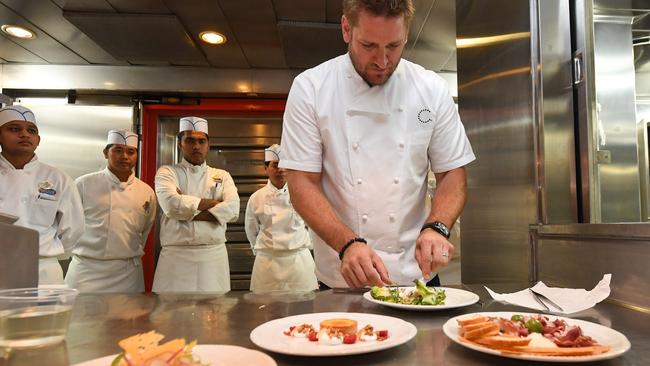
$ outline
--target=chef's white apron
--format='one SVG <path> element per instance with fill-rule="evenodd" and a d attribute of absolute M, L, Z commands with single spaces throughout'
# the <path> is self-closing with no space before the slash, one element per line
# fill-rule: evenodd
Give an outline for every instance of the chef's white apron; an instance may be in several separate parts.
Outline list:
<path fill-rule="evenodd" d="M 61 266 L 58 261 L 57 257 L 39 257 L 39 276 L 38 285 L 60 285 L 64 284 L 63 276 L 63 272 Z"/>
<path fill-rule="evenodd" d="M 143 271 L 140 258 L 136 257 L 124 259 L 101 260 L 74 255 L 67 272 L 65 279 L 66 284 L 70 287 L 76 289 L 82 293 L 102 292 L 125 293 L 136 293 L 144 291 L 144 282 Z"/>
<path fill-rule="evenodd" d="M 156 269 L 152 292 L 225 292 L 230 291 L 230 283 L 228 255 L 224 244 L 217 245 L 185 246 L 166 246 L 162 248 Z"/>
<path fill-rule="evenodd" d="M 253 268 L 250 289 L 254 292 L 287 291 L 310 291 L 318 288 L 314 262 L 310 252 L 306 247 L 298 250 L 285 250 L 281 251 L 267 250 L 258 250 L 256 256 Z"/>

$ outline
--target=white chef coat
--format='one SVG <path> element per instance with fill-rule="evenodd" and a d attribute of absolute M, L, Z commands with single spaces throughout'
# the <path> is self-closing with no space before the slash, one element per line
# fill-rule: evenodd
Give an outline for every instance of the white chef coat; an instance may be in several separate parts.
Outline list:
<path fill-rule="evenodd" d="M 312 246 L 310 237 L 303 220 L 293 208 L 291 204 L 287 185 L 279 189 L 268 180 L 267 185 L 252 194 L 246 207 L 245 230 L 252 249 L 256 256 L 253 268 L 250 289 L 256 292 L 281 291 L 309 291 L 317 288 L 314 262 L 309 250 Z"/>
<path fill-rule="evenodd" d="M 183 159 L 179 164 L 160 167 L 155 178 L 155 191 L 163 214 L 161 218 L 160 238 L 162 249 L 156 270 L 153 287 L 154 292 L 193 292 L 200 291 L 221 292 L 230 290 L 229 269 L 227 253 L 225 248 L 227 223 L 237 220 L 239 215 L 240 203 L 234 181 L 227 171 L 210 167 L 205 164 L 195 166 Z M 223 201 L 208 210 L 218 221 L 218 223 L 192 220 L 199 213 L 198 206 L 202 198 L 213 199 Z"/>
<path fill-rule="evenodd" d="M 5 212 L 19 217 L 15 224 L 39 231 L 39 284 L 63 284 L 63 273 L 56 259 L 70 254 L 72 248 L 84 231 L 84 216 L 80 198 L 72 179 L 60 170 L 39 161 L 36 156 L 21 169 L 17 169 L 0 154 L 0 212 Z"/>
<path fill-rule="evenodd" d="M 294 79 L 285 110 L 282 139 L 283 156 L 279 167 L 308 172 L 320 172 L 323 191 L 339 218 L 358 235 L 365 238 L 383 260 L 392 280 L 400 284 L 411 284 L 414 279 L 422 276 L 415 258 L 415 241 L 428 214 L 425 206 L 428 171 L 443 172 L 464 166 L 475 158 L 445 81 L 434 73 L 402 58 L 394 73 L 384 85 L 371 87 L 357 74 L 347 53 L 302 73 Z M 340 272 L 340 263 L 337 253 L 315 235 L 314 252 L 318 279 L 331 287 L 347 286 Z"/>
<path fill-rule="evenodd" d="M 85 213 L 85 232 L 73 249 L 74 256 L 65 278 L 66 284 L 83 292 L 144 292 L 144 285 L 141 260 L 148 235 L 154 221 L 157 204 L 153 189 L 132 174 L 126 182 L 122 182 L 106 167 L 101 171 L 88 174 L 76 179 L 75 183 L 80 194 Z"/>

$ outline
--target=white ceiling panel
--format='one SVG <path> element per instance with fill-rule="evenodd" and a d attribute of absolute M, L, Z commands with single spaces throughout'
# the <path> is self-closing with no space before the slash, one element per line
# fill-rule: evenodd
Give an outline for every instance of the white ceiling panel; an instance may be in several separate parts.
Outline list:
<path fill-rule="evenodd" d="M 76 26 L 114 57 L 119 60 L 124 60 L 130 63 L 144 65 L 169 63 L 171 65 L 194 66 L 208 66 L 207 60 L 197 47 L 175 15 L 122 14 L 112 13 L 95 13 L 69 12 L 65 11 L 63 16 Z"/>
<path fill-rule="evenodd" d="M 236 1 L 226 0 L 220 0 L 219 4 L 227 18 L 231 27 L 235 34 L 249 65 L 254 68 L 287 68 L 276 24 L 276 15 L 271 0 L 240 0 Z"/>
<path fill-rule="evenodd" d="M 89 63 L 94 64 L 120 64 L 117 60 L 100 47 L 77 28 L 69 22 L 63 18 L 62 9 L 53 2 L 45 1 L 38 2 L 21 0 L 1 0 L 2 3 L 25 18 L 56 40 L 64 47 L 68 48 Z"/>
<path fill-rule="evenodd" d="M 8 62 L 13 63 L 44 63 L 45 61 L 41 58 L 30 52 L 19 45 L 8 39 L 0 35 L 0 57 Z"/>
<path fill-rule="evenodd" d="M 326 22 L 326 0 L 313 0 L 307 1 L 285 0 L 273 0 L 274 9 L 278 20 L 314 22 Z"/>
<path fill-rule="evenodd" d="M 14 11 L 3 3 L 0 3 L 0 24 L 12 24 L 26 27 L 36 33 L 35 39 L 25 39 L 13 38 L 12 40 L 24 48 L 35 54 L 47 62 L 51 63 L 70 64 L 85 64 L 88 62 L 56 40 L 49 36 L 46 32 L 39 28 L 27 18 Z"/>
<path fill-rule="evenodd" d="M 236 36 L 232 30 L 226 17 L 216 1 L 194 0 L 167 0 L 166 4 L 172 12 L 178 16 L 181 22 L 186 28 L 195 42 L 199 46 L 212 67 L 237 68 L 246 68 L 251 66 L 246 59 Z M 223 45 L 212 45 L 199 41 L 198 36 L 201 32 L 207 30 L 211 30 L 219 32 L 225 35 L 228 41 Z"/>

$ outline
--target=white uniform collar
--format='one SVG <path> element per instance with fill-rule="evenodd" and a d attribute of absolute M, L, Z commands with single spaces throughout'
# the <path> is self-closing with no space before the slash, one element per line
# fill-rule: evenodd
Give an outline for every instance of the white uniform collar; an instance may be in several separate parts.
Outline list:
<path fill-rule="evenodd" d="M 207 169 L 207 165 L 205 161 L 200 165 L 195 165 L 187 161 L 186 159 L 182 158 L 180 163 L 179 164 L 189 170 L 193 173 L 198 173 Z"/>
<path fill-rule="evenodd" d="M 370 87 L 365 81 L 357 72 L 348 53 L 344 56 L 343 65 L 345 77 L 351 84 L 351 88 L 350 101 L 348 110 L 361 112 L 390 115 L 390 104 L 387 99 L 386 94 L 386 90 L 390 85 L 393 78 L 400 77 L 402 66 L 401 68 L 402 61 L 385 85 Z"/>
<path fill-rule="evenodd" d="M 122 182 L 117 176 L 106 167 L 103 171 L 106 176 L 108 177 L 109 181 L 115 185 L 119 186 L 121 189 L 125 189 L 125 188 L 133 183 L 135 176 L 133 172 L 131 174 L 128 178 L 126 182 Z"/>
<path fill-rule="evenodd" d="M 273 184 L 270 180 L 271 179 L 267 179 L 267 185 L 273 194 L 274 193 L 284 193 L 288 192 L 288 187 L 286 181 L 285 184 L 282 188 L 279 189 L 275 186 Z"/>
<path fill-rule="evenodd" d="M 19 170 L 14 167 L 12 163 L 10 162 L 0 153 L 0 168 L 10 170 Z M 33 158 L 24 166 L 23 170 L 29 170 L 35 168 L 38 163 L 38 159 L 36 154 L 34 154 Z"/>

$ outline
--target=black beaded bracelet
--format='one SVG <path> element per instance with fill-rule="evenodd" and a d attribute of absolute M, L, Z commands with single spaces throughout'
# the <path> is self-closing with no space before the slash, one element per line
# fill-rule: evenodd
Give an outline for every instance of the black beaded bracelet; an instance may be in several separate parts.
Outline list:
<path fill-rule="evenodd" d="M 353 243 L 358 242 L 362 243 L 367 244 L 367 241 L 363 238 L 357 237 L 350 240 L 344 245 L 339 253 L 339 259 L 342 260 L 345 252 Z"/>

